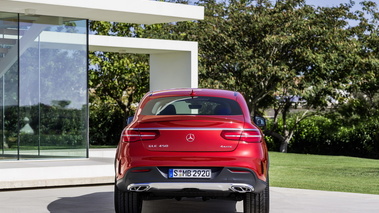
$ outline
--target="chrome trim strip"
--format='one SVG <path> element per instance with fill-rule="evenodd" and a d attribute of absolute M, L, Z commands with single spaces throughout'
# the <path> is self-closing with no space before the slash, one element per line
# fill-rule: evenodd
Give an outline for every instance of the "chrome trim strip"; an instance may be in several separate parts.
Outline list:
<path fill-rule="evenodd" d="M 188 130 L 205 131 L 216 130 L 220 131 L 222 130 L 237 131 L 254 131 L 258 132 L 260 130 L 256 129 L 252 129 L 234 128 L 196 128 L 178 127 L 158 127 L 156 128 L 130 128 L 127 130 L 158 130 L 167 131 L 165 130 L 176 131 Z"/>
<path fill-rule="evenodd" d="M 144 183 L 132 184 L 128 185 L 127 189 L 130 191 L 134 191 L 141 192 L 140 188 L 141 189 L 146 189 L 143 191 L 158 190 L 179 190 L 187 188 L 191 188 L 208 191 L 219 191 L 228 192 L 228 191 L 241 193 L 252 192 L 254 191 L 254 187 L 248 184 L 242 183 L 213 183 L 203 182 L 205 183 L 198 182 L 194 183 L 190 182 L 158 182 L 153 183 Z M 240 188 L 244 189 L 246 190 L 239 190 Z"/>
<path fill-rule="evenodd" d="M 245 137 L 250 138 L 261 137 L 261 135 L 250 135 L 246 136 L 242 136 Z"/>
<path fill-rule="evenodd" d="M 141 135 L 137 134 L 122 134 L 122 136 L 127 136 L 134 137 L 138 136 L 138 137 Z"/>

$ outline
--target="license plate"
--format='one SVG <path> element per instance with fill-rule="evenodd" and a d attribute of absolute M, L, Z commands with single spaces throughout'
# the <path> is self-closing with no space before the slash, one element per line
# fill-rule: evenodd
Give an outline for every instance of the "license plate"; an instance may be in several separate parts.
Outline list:
<path fill-rule="evenodd" d="M 169 178 L 211 178 L 211 169 L 169 169 Z"/>

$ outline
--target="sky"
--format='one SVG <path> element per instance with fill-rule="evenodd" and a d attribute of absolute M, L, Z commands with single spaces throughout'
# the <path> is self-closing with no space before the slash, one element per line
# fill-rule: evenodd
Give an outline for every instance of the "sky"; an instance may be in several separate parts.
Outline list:
<path fill-rule="evenodd" d="M 307 4 L 315 5 L 320 6 L 335 6 L 340 4 L 341 3 L 349 3 L 349 0 L 306 0 Z M 357 4 L 357 1 L 356 2 Z"/>
<path fill-rule="evenodd" d="M 311 5 L 320 6 L 325 6 L 329 7 L 336 6 L 342 3 L 348 3 L 351 1 L 347 0 L 306 0 L 307 4 Z M 353 8 L 354 10 L 356 9 L 360 9 L 360 6 L 359 2 L 363 1 L 361 0 L 354 0 L 355 2 L 355 4 Z M 378 1 L 379 4 L 379 0 L 371 0 L 374 1 Z"/>
<path fill-rule="evenodd" d="M 351 1 L 349 0 L 306 0 L 306 3 L 310 5 L 319 6 L 324 6 L 328 7 L 337 6 L 342 3 L 348 3 Z M 354 0 L 355 4 L 352 9 L 352 11 L 359 10 L 361 10 L 362 6 L 361 8 L 360 2 L 364 1 L 362 0 Z M 357 24 L 359 22 L 355 21 L 349 21 L 350 25 L 353 26 Z M 375 2 L 378 4 L 379 4 L 379 0 L 370 0 Z"/>

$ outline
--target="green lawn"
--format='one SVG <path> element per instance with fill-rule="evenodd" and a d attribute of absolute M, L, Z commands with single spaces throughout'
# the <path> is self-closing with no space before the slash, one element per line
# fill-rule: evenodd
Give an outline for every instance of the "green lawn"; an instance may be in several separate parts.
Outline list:
<path fill-rule="evenodd" d="M 366 159 L 360 158 L 337 156 L 327 156 L 270 152 L 270 186 L 281 187 L 308 189 L 332 191 L 348 192 L 372 194 L 379 194 L 379 160 Z"/>

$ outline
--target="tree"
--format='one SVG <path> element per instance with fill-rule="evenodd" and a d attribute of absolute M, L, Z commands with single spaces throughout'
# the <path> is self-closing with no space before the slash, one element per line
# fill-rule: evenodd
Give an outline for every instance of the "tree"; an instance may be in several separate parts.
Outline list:
<path fill-rule="evenodd" d="M 379 49 L 378 45 L 379 41 L 379 11 L 375 2 L 362 2 L 363 10 L 356 13 L 360 20 L 359 24 L 354 29 L 354 36 L 359 40 L 359 59 L 354 74 L 350 78 L 351 83 L 348 88 L 348 90 L 354 97 L 358 97 L 358 101 L 363 103 L 361 103 L 367 107 L 365 111 L 360 111 L 361 114 L 366 113 L 367 117 L 373 116 L 375 112 L 379 109 Z M 370 20 L 366 18 L 370 16 Z"/>
<path fill-rule="evenodd" d="M 278 0 L 274 2 L 269 0 L 230 0 L 226 1 L 200 0 L 194 4 L 205 6 L 205 19 L 200 21 L 184 22 L 150 25 L 136 25 L 117 23 L 93 22 L 90 26 L 100 34 L 195 41 L 199 42 L 199 83 L 201 87 L 228 89 L 241 92 L 249 102 L 251 115 L 263 114 L 266 109 L 273 108 L 275 112 L 274 125 L 265 133 L 279 139 L 281 143 L 280 151 L 285 152 L 295 130 L 300 122 L 307 117 L 319 113 L 334 104 L 346 100 L 346 91 L 363 93 L 371 100 L 376 100 L 377 95 L 378 39 L 378 15 L 375 3 L 368 1 L 363 2 L 363 11 L 351 11 L 354 3 L 352 2 L 333 7 L 315 7 L 306 4 L 305 0 Z M 94 80 L 99 79 L 92 87 L 115 100 L 123 108 L 121 91 L 139 84 L 133 77 L 123 79 L 118 76 L 124 73 L 132 74 L 134 69 L 144 74 L 148 70 L 142 71 L 144 66 L 133 66 L 139 62 L 131 60 L 123 62 L 119 53 L 105 54 L 101 53 L 92 59 L 103 69 L 94 70 Z M 286 124 L 291 110 L 301 105 L 302 111 L 291 125 Z M 110 75 L 106 83 L 99 80 L 108 73 L 116 73 L 118 77 Z M 110 85 L 118 82 L 129 83 L 124 87 L 117 85 L 118 90 Z M 282 131 L 278 132 L 278 119 L 280 115 L 283 123 Z M 351 20 L 359 21 L 359 26 L 349 26 Z M 364 12 L 373 17 L 367 20 Z M 100 90 L 108 86 L 110 90 Z M 295 101 L 300 98 L 302 102 Z"/>
<path fill-rule="evenodd" d="M 147 92 L 148 88 L 148 63 L 145 55 L 138 55 L 114 53 L 97 52 L 90 55 L 91 63 L 96 65 L 96 68 L 91 69 L 89 74 L 90 82 L 90 87 L 93 89 L 92 94 L 104 101 L 109 101 L 109 97 L 118 105 L 126 117 L 133 114 L 131 107 L 132 103 L 138 103 L 143 94 Z"/>
<path fill-rule="evenodd" d="M 297 126 L 302 120 L 323 110 L 342 94 L 337 92 L 343 90 L 345 85 L 349 84 L 348 77 L 353 73 L 356 66 L 355 64 L 359 57 L 358 41 L 352 37 L 351 29 L 348 25 L 349 18 L 355 18 L 350 11 L 352 4 L 342 4 L 337 7 L 325 7 L 313 8 L 306 5 L 298 4 L 291 7 L 294 8 L 294 13 L 300 15 L 298 20 L 285 19 L 285 29 L 281 29 L 289 35 L 294 36 L 295 40 L 283 49 L 284 53 L 283 62 L 287 64 L 290 70 L 294 70 L 297 76 L 292 76 L 292 80 L 288 78 L 281 83 L 278 91 L 279 95 L 274 106 L 277 115 L 281 112 L 283 125 L 283 131 L 279 138 L 281 142 L 281 146 L 280 151 L 287 152 L 287 147 Z M 287 115 L 297 102 L 293 102 L 292 100 L 300 97 L 303 101 L 304 113 L 298 113 L 292 126 L 287 126 Z M 280 6 L 277 4 L 279 11 L 285 11 L 286 5 Z M 274 136 L 279 136 L 275 132 L 275 128 L 268 133 Z M 278 126 L 274 117 L 275 124 L 274 127 Z"/>
<path fill-rule="evenodd" d="M 120 132 L 124 126 L 127 117 L 133 115 L 137 104 L 142 96 L 148 91 L 149 83 L 149 73 L 148 56 L 140 54 L 132 54 L 108 52 L 92 52 L 89 57 L 91 66 L 89 72 L 90 106 L 90 144 L 117 144 Z M 139 25 L 92 21 L 90 25 L 90 29 L 100 35 L 119 36 L 136 36 Z"/>
<path fill-rule="evenodd" d="M 199 42 L 200 86 L 205 87 L 225 88 L 242 92 L 249 101 L 251 115 L 262 114 L 265 108 L 274 107 L 277 115 L 281 114 L 283 122 L 284 131 L 280 134 L 276 133 L 275 125 L 266 133 L 279 137 L 282 144 L 281 151 L 286 152 L 296 124 L 306 117 L 315 114 L 307 112 L 300 114 L 293 127 L 287 126 L 286 119 L 290 110 L 295 105 L 292 101 L 296 96 L 304 99 L 305 107 L 313 112 L 326 109 L 331 100 L 338 99 L 339 91 L 343 89 L 351 82 L 348 78 L 355 72 L 360 56 L 360 41 L 355 37 L 354 28 L 349 26 L 349 20 L 355 20 L 360 19 L 351 10 L 353 3 L 343 4 L 336 7 L 315 7 L 307 5 L 304 0 L 279 0 L 274 3 L 267 0 L 253 1 L 249 0 L 241 1 L 232 0 L 223 2 L 211 0 L 205 0 L 198 3 L 205 6 L 205 19 L 193 25 L 187 25 L 191 28 L 185 37 Z M 278 123 L 275 116 L 274 122 Z"/>

